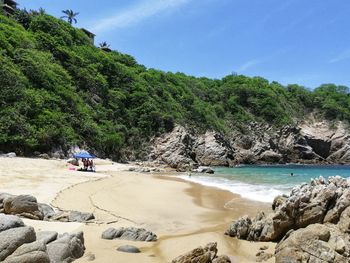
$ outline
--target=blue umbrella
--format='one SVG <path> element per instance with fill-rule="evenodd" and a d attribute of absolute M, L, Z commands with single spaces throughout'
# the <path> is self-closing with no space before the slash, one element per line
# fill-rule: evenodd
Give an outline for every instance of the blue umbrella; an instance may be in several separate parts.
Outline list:
<path fill-rule="evenodd" d="M 82 151 L 82 152 L 74 154 L 73 155 L 74 158 L 84 158 L 91 159 L 98 158 L 95 155 L 91 154 L 90 153 L 86 151 Z"/>

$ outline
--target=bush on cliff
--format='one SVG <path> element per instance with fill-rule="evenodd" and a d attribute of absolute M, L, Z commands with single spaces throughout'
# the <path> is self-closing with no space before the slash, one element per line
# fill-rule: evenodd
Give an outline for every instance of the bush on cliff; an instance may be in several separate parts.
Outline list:
<path fill-rule="evenodd" d="M 216 130 L 224 133 L 241 126 L 248 121 L 267 122 L 275 126 L 288 124 L 301 117 L 308 111 L 317 110 L 329 118 L 337 118 L 350 120 L 350 99 L 347 88 L 334 85 L 321 86 L 313 92 L 298 85 L 283 86 L 276 82 L 270 82 L 262 78 L 230 75 L 220 80 L 197 78 L 180 73 L 172 73 L 146 68 L 136 62 L 134 58 L 116 51 L 106 52 L 90 44 L 88 37 L 80 30 L 63 21 L 39 12 L 19 11 L 13 19 L 0 15 L 0 105 L 0 150 L 26 154 L 36 151 L 46 152 L 59 147 L 66 151 L 73 145 L 85 145 L 102 155 L 120 158 L 124 155 L 142 156 L 147 151 L 145 145 L 151 137 L 172 130 L 176 122 L 200 130 Z"/>

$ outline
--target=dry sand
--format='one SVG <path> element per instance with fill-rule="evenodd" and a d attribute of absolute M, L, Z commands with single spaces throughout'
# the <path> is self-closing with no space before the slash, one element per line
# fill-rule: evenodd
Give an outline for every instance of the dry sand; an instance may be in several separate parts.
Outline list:
<path fill-rule="evenodd" d="M 38 230 L 54 230 L 60 232 L 84 231 L 86 250 L 86 255 L 95 254 L 95 262 L 107 263 L 112 262 L 169 262 L 177 256 L 185 253 L 199 246 L 203 246 L 210 242 L 218 242 L 219 254 L 228 254 L 234 262 L 250 263 L 256 260 L 255 255 L 261 246 L 269 245 L 268 252 L 273 253 L 274 249 L 274 243 L 254 243 L 226 237 L 223 233 L 232 220 L 247 214 L 252 215 L 261 210 L 268 211 L 271 205 L 243 199 L 239 196 L 219 189 L 202 186 L 166 176 L 136 173 L 127 171 L 129 166 L 101 160 L 97 160 L 98 173 L 87 173 L 69 170 L 65 161 L 47 160 L 20 158 L 0 158 L 3 169 L 0 173 L 0 191 L 16 194 L 30 194 L 36 196 L 39 202 L 51 203 L 55 207 L 66 210 L 77 210 L 85 212 L 93 212 L 96 218 L 94 222 L 88 224 L 47 222 L 25 220 L 26 224 L 34 226 Z M 104 240 L 100 238 L 102 232 L 109 227 L 120 227 L 130 226 L 143 227 L 157 234 L 159 239 L 157 242 L 132 242 L 124 240 Z M 138 254 L 129 254 L 116 251 L 117 246 L 126 244 L 134 245 L 140 248 L 142 253 Z M 85 256 L 75 262 L 91 262 Z M 274 262 L 273 258 L 266 262 Z"/>

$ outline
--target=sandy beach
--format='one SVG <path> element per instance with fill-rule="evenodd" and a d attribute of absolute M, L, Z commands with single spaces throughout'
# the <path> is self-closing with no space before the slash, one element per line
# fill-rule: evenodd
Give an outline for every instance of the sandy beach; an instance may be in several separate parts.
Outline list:
<path fill-rule="evenodd" d="M 29 220 L 25 220 L 26 224 L 34 226 L 38 230 L 52 230 L 62 233 L 82 230 L 84 232 L 86 251 L 84 256 L 75 262 L 89 262 L 89 255 L 95 255 L 95 262 L 170 262 L 174 258 L 199 246 L 203 246 L 210 242 L 218 242 L 219 254 L 226 254 L 235 262 L 256 262 L 256 254 L 261 246 L 268 245 L 268 252 L 274 253 L 274 243 L 255 243 L 229 238 L 223 234 L 231 221 L 243 215 L 253 215 L 262 210 L 267 211 L 271 208 L 269 204 L 250 201 L 229 192 L 184 181 L 158 173 L 154 174 L 142 174 L 128 171 L 130 165 L 120 164 L 103 160 L 96 160 L 98 173 L 86 173 L 71 170 L 64 160 L 49 160 L 22 158 L 0 158 L 3 168 L 0 173 L 1 191 L 16 194 L 30 194 L 36 196 L 39 202 L 49 203 L 55 207 L 64 210 L 75 210 L 94 213 L 96 220 L 88 224 L 47 222 Z M 121 227 L 131 226 L 142 227 L 157 234 L 158 242 L 132 242 L 124 240 L 101 240 L 101 233 L 109 227 Z M 116 251 L 117 247 L 124 244 L 134 245 L 141 249 L 141 254 L 129 254 Z M 275 262 L 273 258 L 266 262 Z"/>

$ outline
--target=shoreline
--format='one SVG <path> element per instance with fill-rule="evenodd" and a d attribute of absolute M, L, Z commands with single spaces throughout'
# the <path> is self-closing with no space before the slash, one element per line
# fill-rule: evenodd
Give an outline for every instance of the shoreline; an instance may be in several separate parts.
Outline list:
<path fill-rule="evenodd" d="M 174 258 L 199 246 L 204 246 L 210 242 L 218 242 L 219 254 L 228 254 L 234 262 L 255 262 L 255 255 L 261 246 L 269 245 L 268 252 L 274 253 L 275 243 L 253 243 L 224 236 L 224 231 L 234 219 L 244 215 L 253 215 L 258 211 L 271 209 L 269 204 L 247 200 L 236 194 L 217 188 L 205 186 L 166 175 L 167 173 L 148 174 L 126 171 L 131 165 L 120 164 L 102 160 L 97 162 L 98 173 L 86 173 L 70 171 L 64 161 L 15 158 L 0 160 L 7 164 L 0 174 L 0 179 L 7 176 L 11 179 L 11 183 L 1 183 L 1 191 L 17 194 L 30 194 L 36 196 L 39 202 L 46 202 L 64 210 L 75 210 L 94 213 L 97 220 L 85 224 L 79 223 L 46 222 L 42 221 L 24 220 L 27 225 L 31 225 L 37 230 L 48 230 L 60 232 L 84 231 L 86 254 L 75 262 L 90 262 L 88 256 L 94 254 L 96 258 L 95 262 L 111 263 L 117 260 L 121 262 L 148 262 L 152 263 L 169 262 Z M 157 234 L 159 241 L 150 243 L 142 242 L 132 242 L 125 240 L 101 240 L 101 233 L 109 227 L 127 227 L 129 226 L 142 227 Z M 116 248 L 124 244 L 134 245 L 140 248 L 141 254 L 132 254 L 117 252 Z M 274 262 L 273 258 L 266 262 Z"/>

